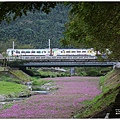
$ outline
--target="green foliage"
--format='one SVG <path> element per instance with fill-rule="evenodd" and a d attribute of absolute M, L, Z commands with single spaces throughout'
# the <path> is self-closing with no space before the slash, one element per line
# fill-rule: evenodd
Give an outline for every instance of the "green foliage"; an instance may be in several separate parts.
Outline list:
<path fill-rule="evenodd" d="M 26 72 L 28 75 L 33 76 L 40 76 L 39 72 L 34 68 L 30 69 L 28 69 L 23 72 Z"/>
<path fill-rule="evenodd" d="M 59 77 L 70 76 L 70 74 L 65 72 L 56 72 L 48 70 L 44 70 L 46 71 L 37 69 L 31 68 L 33 69 L 27 69 L 28 74 L 32 75 L 30 76 L 35 76 L 43 78 L 50 77 Z"/>
<path fill-rule="evenodd" d="M 24 73 L 23 71 L 19 70 L 10 70 L 7 72 L 3 72 L 5 71 L 0 72 L 0 77 L 1 75 L 0 80 L 1 81 L 12 82 L 20 84 L 24 84 L 22 83 L 27 82 L 31 80 L 31 77 Z"/>
<path fill-rule="evenodd" d="M 0 94 L 6 94 L 7 95 L 12 94 L 16 94 L 16 95 L 22 91 L 26 91 L 26 87 L 23 85 L 18 84 L 10 82 L 0 81 Z"/>
<path fill-rule="evenodd" d="M 53 77 L 57 76 L 57 73 L 56 72 L 46 71 L 41 71 L 43 70 L 39 71 L 40 75 L 43 77 Z"/>
<path fill-rule="evenodd" d="M 79 67 L 75 68 L 76 70 L 76 75 L 83 76 L 101 76 L 107 74 L 110 70 L 111 72 L 111 67 L 106 68 L 102 67 L 80 67 L 78 68 Z"/>
<path fill-rule="evenodd" d="M 47 90 L 43 88 L 40 87 L 43 85 L 50 82 L 54 82 L 51 80 L 41 80 L 43 79 L 33 77 L 32 80 L 32 90 Z"/>
<path fill-rule="evenodd" d="M 31 45 L 35 48 L 48 48 L 48 39 L 51 39 L 51 46 L 54 47 L 58 47 L 58 48 L 62 47 L 59 42 L 61 40 L 62 45 L 68 45 L 68 47 L 94 48 L 96 50 L 107 54 L 110 60 L 111 59 L 120 60 L 120 53 L 119 55 L 120 47 L 120 42 L 119 40 L 120 36 L 120 32 L 119 28 L 120 24 L 120 6 L 119 2 L 65 2 L 65 6 L 69 5 L 71 9 L 70 16 L 70 20 L 66 25 L 65 37 L 61 34 L 65 30 L 64 25 L 64 23 L 68 21 L 67 17 L 68 11 L 67 7 L 65 8 L 62 6 L 63 4 L 58 5 L 61 7 L 57 7 L 57 2 L 11 2 L 13 3 L 5 2 L 1 2 L 0 5 L 0 21 L 2 26 L 0 26 L 0 40 L 4 41 L 16 38 L 22 45 L 27 45 L 25 44 Z M 4 21 L 8 21 L 15 20 L 16 18 L 16 22 L 12 22 L 9 25 Z M 108 49 L 112 52 L 110 54 L 105 50 Z M 49 13 L 49 15 L 48 16 L 44 13 Z M 20 15 L 21 19 L 17 18 Z M 39 14 L 38 10 L 42 12 Z M 0 45 L 0 47 L 3 43 L 2 41 Z M 52 11 L 51 8 L 55 8 Z M 32 13 L 34 13 L 34 18 L 32 14 Z M 24 15 L 28 15 L 25 18 Z M 1 48 L 4 49 L 4 47 Z"/>
<path fill-rule="evenodd" d="M 96 50 L 98 50 L 107 54 L 106 49 L 108 49 L 111 51 L 112 51 L 110 55 L 108 55 L 110 59 L 113 59 L 120 60 L 120 53 L 119 55 L 120 47 L 120 40 L 119 42 L 120 34 L 120 28 L 119 30 L 120 22 L 120 6 L 119 2 L 115 2 L 113 3 L 109 2 L 103 3 L 105 2 L 74 2 L 73 4 L 72 2 L 72 7 L 70 17 L 70 23 L 69 21 L 66 25 L 65 38 L 60 41 L 65 45 L 67 45 L 72 44 L 77 47 L 88 48 L 93 48 Z"/>
<path fill-rule="evenodd" d="M 0 67 L 0 71 L 4 71 L 4 67 Z"/>
<path fill-rule="evenodd" d="M 60 48 L 61 46 L 59 42 L 63 36 L 62 32 L 63 33 L 65 29 L 64 25 L 68 20 L 68 16 L 69 8 L 62 5 L 62 4 L 58 4 L 54 9 L 51 9 L 51 13 L 47 14 L 43 12 L 36 11 L 34 14 L 31 12 L 27 12 L 27 16 L 24 15 L 24 14 L 20 17 L 22 18 L 18 18 L 14 21 L 12 21 L 9 24 L 4 21 L 1 22 L 0 27 L 0 48 L 1 46 L 0 52 L 5 52 L 7 48 L 12 48 L 12 44 L 14 40 L 15 46 L 15 48 L 48 48 L 48 39 L 52 40 L 51 41 L 51 47 L 54 48 Z M 2 3 L 1 6 L 5 4 Z M 17 5 L 17 3 L 13 3 L 16 5 Z M 12 3 L 8 3 L 11 4 L 12 6 Z M 26 2 L 25 6 L 27 4 Z M 32 4 L 33 6 L 35 5 L 33 4 Z M 46 3 L 48 4 L 47 1 Z M 22 5 L 21 8 L 22 10 Z M 0 14 L 2 14 L 1 12 Z M 52 5 L 52 2 L 51 3 Z M 15 6 L 14 7 L 15 9 Z M 12 11 L 12 8 L 11 9 Z"/>
<path fill-rule="evenodd" d="M 0 23 L 2 20 L 6 20 L 7 22 L 11 22 L 9 21 L 14 20 L 19 16 L 21 17 L 23 15 L 27 15 L 27 11 L 30 11 L 34 13 L 36 10 L 45 12 L 46 13 L 50 12 L 50 8 L 54 8 L 55 7 L 57 3 L 55 2 L 1 2 L 0 5 L 1 12 L 0 13 Z"/>
<path fill-rule="evenodd" d="M 0 79 L 0 81 L 3 81 L 16 83 L 20 84 L 21 82 L 19 79 L 7 77 L 8 76 L 1 76 Z"/>
<path fill-rule="evenodd" d="M 2 36 L 0 37 L 0 47 L 1 49 L 0 49 L 0 53 L 2 53 L 2 55 L 4 55 L 5 56 L 6 55 L 6 49 L 11 48 L 13 47 L 13 40 L 15 44 L 15 48 L 17 49 L 18 48 L 22 49 L 22 48 L 26 48 L 26 49 L 29 48 L 30 49 L 30 48 L 33 48 L 33 46 L 28 44 L 26 45 L 26 44 L 24 45 L 23 44 L 22 45 L 20 41 L 18 41 L 18 40 L 13 38 L 13 37 L 6 38 L 6 35 L 5 35 L 6 33 L 4 35 L 2 34 Z M 2 27 L 2 25 L 0 25 L 0 27 Z M 9 31 L 8 29 L 6 30 L 7 31 L 7 30 Z M 8 35 L 9 33 L 7 33 Z M 6 28 L 5 29 L 6 29 Z M 14 28 L 13 28 L 14 29 Z M 17 32 L 17 31 L 16 31 Z M 1 33 L 0 34 L 1 34 Z M 11 34 L 11 33 L 10 34 Z M 5 35 L 5 36 L 4 36 Z M 3 53 L 2 52 L 3 52 Z"/>
<path fill-rule="evenodd" d="M 78 73 L 79 76 L 87 76 L 87 73 L 84 71 L 80 71 L 82 72 Z"/>
<path fill-rule="evenodd" d="M 43 77 L 60 77 L 69 76 L 70 74 L 63 72 L 57 72 L 45 71 L 40 70 L 39 72 L 42 78 Z"/>
<path fill-rule="evenodd" d="M 41 86 L 45 84 L 45 83 L 52 82 L 52 80 L 46 80 L 48 81 L 40 79 L 36 79 L 35 81 L 34 79 L 32 85 L 35 86 Z"/>
<path fill-rule="evenodd" d="M 26 81 L 27 82 L 28 80 L 29 82 L 31 78 L 29 77 L 31 76 L 29 76 L 22 71 L 20 70 L 9 70 L 10 72 L 11 73 L 17 77 L 15 78 L 17 78 L 25 82 Z"/>
<path fill-rule="evenodd" d="M 113 91 L 107 95 L 105 97 L 105 94 L 103 94 L 98 97 L 98 96 L 94 98 L 94 100 L 90 102 L 89 101 L 88 107 L 89 105 L 88 109 L 84 109 L 84 111 L 83 111 L 75 116 L 77 117 L 75 118 L 89 118 L 90 116 L 95 114 L 99 112 L 100 111 L 104 110 L 105 108 L 106 107 L 110 105 L 115 101 L 116 95 L 117 95 L 119 91 L 117 90 L 118 91 Z"/>
<path fill-rule="evenodd" d="M 100 75 L 99 72 L 94 69 L 95 70 L 91 70 L 87 72 L 87 75 L 90 76 L 96 76 Z"/>
<path fill-rule="evenodd" d="M 109 89 L 113 89 L 119 87 L 120 85 L 119 79 L 120 77 L 119 73 L 120 71 L 118 70 L 113 70 L 111 71 L 107 74 L 104 76 L 100 78 L 100 84 L 102 87 L 103 92 L 105 92 L 109 90 Z M 117 76 L 117 77 L 116 78 L 116 76 Z M 109 81 L 110 81 L 110 82 L 109 83 Z"/>
<path fill-rule="evenodd" d="M 13 107 L 13 103 L 7 103 L 9 104 L 4 104 L 2 107 L 2 109 L 6 109 L 11 107 L 12 105 Z"/>
<path fill-rule="evenodd" d="M 87 105 L 86 106 L 86 107 L 80 110 L 80 113 L 76 114 L 76 118 L 87 118 L 91 117 L 91 116 L 96 114 L 103 110 L 107 107 L 111 105 L 115 102 L 115 99 L 117 95 L 119 92 L 120 84 L 117 80 L 120 76 L 119 72 L 120 72 L 119 70 L 112 70 L 114 71 L 110 71 L 107 75 L 103 77 L 103 75 L 100 79 L 100 86 L 102 86 L 102 93 L 94 98 L 92 101 L 86 101 L 82 103 Z M 110 84 L 106 84 L 107 81 Z"/>

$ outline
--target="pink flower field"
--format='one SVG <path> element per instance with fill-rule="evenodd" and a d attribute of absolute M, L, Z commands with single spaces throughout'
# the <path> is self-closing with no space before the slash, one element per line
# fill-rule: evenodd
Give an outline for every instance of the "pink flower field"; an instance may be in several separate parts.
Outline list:
<path fill-rule="evenodd" d="M 0 111 L 0 118 L 46 118 L 52 119 L 50 118 L 72 118 L 73 113 L 77 112 L 80 108 L 84 106 L 85 105 L 80 102 L 83 102 L 85 100 L 90 100 L 92 99 L 101 92 L 99 86 L 99 77 L 80 77 L 74 76 L 76 77 L 66 77 L 50 78 L 46 78 L 43 80 L 54 80 L 59 89 L 49 94 L 45 95 L 35 95 L 28 98 L 22 101 L 17 102 L 10 108 Z"/>

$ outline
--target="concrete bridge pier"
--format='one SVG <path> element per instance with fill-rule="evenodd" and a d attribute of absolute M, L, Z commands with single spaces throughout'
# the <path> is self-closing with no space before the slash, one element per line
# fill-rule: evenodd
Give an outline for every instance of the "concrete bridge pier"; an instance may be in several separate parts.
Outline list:
<path fill-rule="evenodd" d="M 71 76 L 75 74 L 75 69 L 76 68 L 72 67 L 70 69 L 70 74 Z"/>

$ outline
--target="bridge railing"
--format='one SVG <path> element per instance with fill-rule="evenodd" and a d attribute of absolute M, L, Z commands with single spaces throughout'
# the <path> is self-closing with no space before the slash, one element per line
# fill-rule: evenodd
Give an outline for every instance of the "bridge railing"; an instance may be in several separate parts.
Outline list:
<path fill-rule="evenodd" d="M 37 66 L 41 67 L 45 67 L 45 66 L 49 67 L 53 66 L 51 67 L 59 67 L 57 66 L 61 67 L 59 66 L 64 67 L 73 66 L 71 67 L 76 66 L 82 67 L 85 66 L 91 67 L 89 66 L 94 67 L 96 66 L 97 67 L 100 66 L 98 67 L 105 66 L 103 67 L 108 66 L 106 67 L 110 66 L 113 66 L 117 63 L 113 62 L 86 62 L 88 61 L 84 62 L 80 61 L 79 63 L 78 61 L 70 62 L 67 61 L 67 62 L 62 61 L 58 62 L 49 62 L 51 61 L 45 62 L 37 62 L 33 61 L 35 62 L 29 61 L 28 62 L 23 64 L 23 66 L 27 66 L 26 67 L 30 66 L 34 66 L 35 68 L 35 66 L 39 67 Z"/>
<path fill-rule="evenodd" d="M 12 56 L 14 57 L 9 57 L 5 58 L 9 61 L 10 60 L 47 60 L 47 59 L 49 60 L 52 59 L 50 60 L 55 59 L 61 59 L 59 60 L 64 59 L 96 59 L 96 56 L 20 56 L 16 57 Z"/>

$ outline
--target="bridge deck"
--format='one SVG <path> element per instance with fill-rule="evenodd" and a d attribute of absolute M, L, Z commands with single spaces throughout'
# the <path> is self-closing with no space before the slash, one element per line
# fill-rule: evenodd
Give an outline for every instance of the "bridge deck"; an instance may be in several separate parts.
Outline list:
<path fill-rule="evenodd" d="M 9 57 L 5 58 L 9 61 L 14 60 L 32 60 L 30 61 L 34 60 L 38 60 L 36 61 L 40 60 L 38 61 L 47 60 L 82 60 L 87 59 L 92 60 L 96 59 L 96 56 L 21 56 L 17 57 Z"/>
<path fill-rule="evenodd" d="M 80 66 L 78 67 L 82 66 L 80 67 L 87 66 L 91 67 L 94 66 L 102 66 L 100 67 L 106 66 L 106 67 L 110 66 L 114 66 L 115 64 L 115 62 L 111 62 L 106 60 L 102 62 L 96 59 L 96 56 L 21 56 L 17 57 L 7 57 L 7 61 L 8 61 L 10 65 L 10 62 L 14 62 L 17 63 L 15 62 L 19 63 L 17 64 L 12 65 L 15 66 L 20 67 L 18 66 L 25 67 L 30 67 L 28 66 L 33 67 L 67 67 Z"/>

